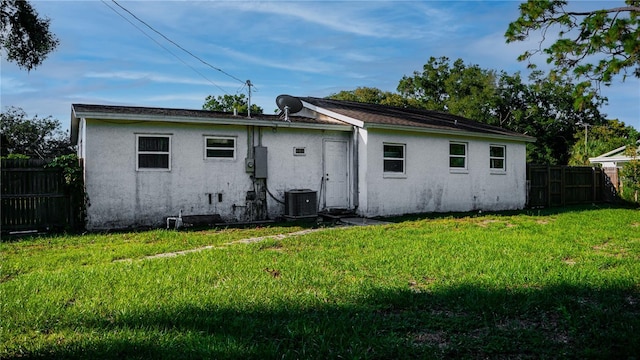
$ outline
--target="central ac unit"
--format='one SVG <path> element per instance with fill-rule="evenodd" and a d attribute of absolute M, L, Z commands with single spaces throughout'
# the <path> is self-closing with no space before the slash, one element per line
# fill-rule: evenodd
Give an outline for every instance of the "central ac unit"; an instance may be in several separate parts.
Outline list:
<path fill-rule="evenodd" d="M 285 192 L 285 217 L 295 219 L 317 217 L 317 192 L 309 189 L 297 189 Z"/>

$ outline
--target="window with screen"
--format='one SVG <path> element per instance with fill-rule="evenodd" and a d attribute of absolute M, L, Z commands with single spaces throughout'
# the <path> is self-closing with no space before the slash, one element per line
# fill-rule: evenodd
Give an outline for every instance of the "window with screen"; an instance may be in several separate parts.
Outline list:
<path fill-rule="evenodd" d="M 229 159 L 235 159 L 236 147 L 236 139 L 233 137 L 228 137 L 206 136 L 205 139 L 205 159 L 214 159 L 218 158 Z"/>
<path fill-rule="evenodd" d="M 467 169 L 467 143 L 459 142 L 450 142 L 449 150 L 449 165 L 451 169 L 462 170 Z"/>
<path fill-rule="evenodd" d="M 406 146 L 403 144 L 392 144 L 384 143 L 383 146 L 383 169 L 384 173 L 401 174 L 405 174 L 405 150 Z"/>
<path fill-rule="evenodd" d="M 501 145 L 490 145 L 490 169 L 494 171 L 506 171 L 505 159 L 506 161 L 506 150 L 505 146 Z"/>
<path fill-rule="evenodd" d="M 139 134 L 137 137 L 137 170 L 171 170 L 171 136 L 167 135 L 145 135 Z"/>

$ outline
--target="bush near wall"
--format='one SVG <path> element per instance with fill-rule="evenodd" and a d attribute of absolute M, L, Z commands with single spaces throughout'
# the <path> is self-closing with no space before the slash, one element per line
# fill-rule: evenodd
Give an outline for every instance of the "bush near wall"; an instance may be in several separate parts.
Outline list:
<path fill-rule="evenodd" d="M 75 218 L 73 222 L 76 229 L 84 228 L 86 217 L 86 205 L 88 200 L 84 185 L 83 166 L 81 159 L 78 158 L 76 154 L 69 154 L 56 157 L 48 164 L 44 167 L 51 168 L 58 168 L 62 170 L 65 182 L 65 191 L 71 196 L 71 205 Z"/>
<path fill-rule="evenodd" d="M 631 201 L 638 203 L 640 199 L 639 200 L 640 186 L 640 159 L 634 159 L 634 160 L 627 162 L 620 171 L 621 181 L 623 185 L 622 187 L 621 196 L 624 200 Z"/>

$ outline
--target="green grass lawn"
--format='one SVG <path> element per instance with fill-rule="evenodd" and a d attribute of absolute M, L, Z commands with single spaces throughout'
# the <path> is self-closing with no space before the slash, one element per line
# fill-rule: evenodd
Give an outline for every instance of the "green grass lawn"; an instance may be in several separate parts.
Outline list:
<path fill-rule="evenodd" d="M 251 243 L 225 244 L 241 239 L 298 231 L 299 226 L 176 232 L 160 230 L 132 233 L 37 237 L 0 244 L 0 358 L 243 358 L 325 359 L 342 358 L 578 358 L 637 359 L 640 352 L 640 211 L 636 209 L 581 207 L 554 212 L 457 216 L 408 220 L 385 226 L 330 228 L 306 234 Z M 148 255 L 205 247 L 210 249 L 173 257 L 148 259 Z"/>

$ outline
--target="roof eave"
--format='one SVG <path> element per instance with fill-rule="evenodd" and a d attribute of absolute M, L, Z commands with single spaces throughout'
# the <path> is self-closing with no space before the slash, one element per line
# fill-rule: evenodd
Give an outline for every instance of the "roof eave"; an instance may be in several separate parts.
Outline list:
<path fill-rule="evenodd" d="M 76 115 L 74 107 L 72 105 L 71 110 L 71 120 L 70 133 L 71 143 L 72 145 L 76 145 L 78 140 L 79 134 L 79 126 L 80 118 Z"/>
<path fill-rule="evenodd" d="M 337 120 L 342 121 L 357 127 L 364 128 L 365 122 L 333 111 L 319 106 L 314 105 L 305 101 L 301 100 L 304 107 L 321 114 L 328 116 Z"/>
<path fill-rule="evenodd" d="M 590 163 L 591 162 L 613 162 L 630 161 L 633 159 L 632 158 L 624 156 L 617 156 L 615 157 L 603 157 L 589 158 Z"/>
<path fill-rule="evenodd" d="M 390 130 L 405 131 L 425 133 L 444 135 L 449 135 L 482 138 L 506 140 L 524 142 L 535 142 L 537 138 L 525 135 L 511 135 L 487 133 L 481 133 L 462 130 L 453 130 L 411 126 L 395 125 L 371 123 L 367 123 L 364 127 L 368 129 L 377 129 Z"/>
<path fill-rule="evenodd" d="M 241 117 L 233 118 L 217 118 L 213 117 L 199 118 L 184 116 L 161 116 L 138 114 L 117 114 L 105 112 L 85 112 L 72 110 L 72 128 L 75 123 L 79 122 L 79 118 L 106 120 L 133 121 L 163 122 L 176 123 L 204 124 L 211 125 L 233 125 L 248 126 L 271 127 L 281 127 L 307 129 L 351 131 L 351 125 L 331 124 L 321 124 L 297 122 L 262 120 Z M 74 137 L 77 141 L 77 130 Z M 72 129 L 72 140 L 74 134 Z"/>

